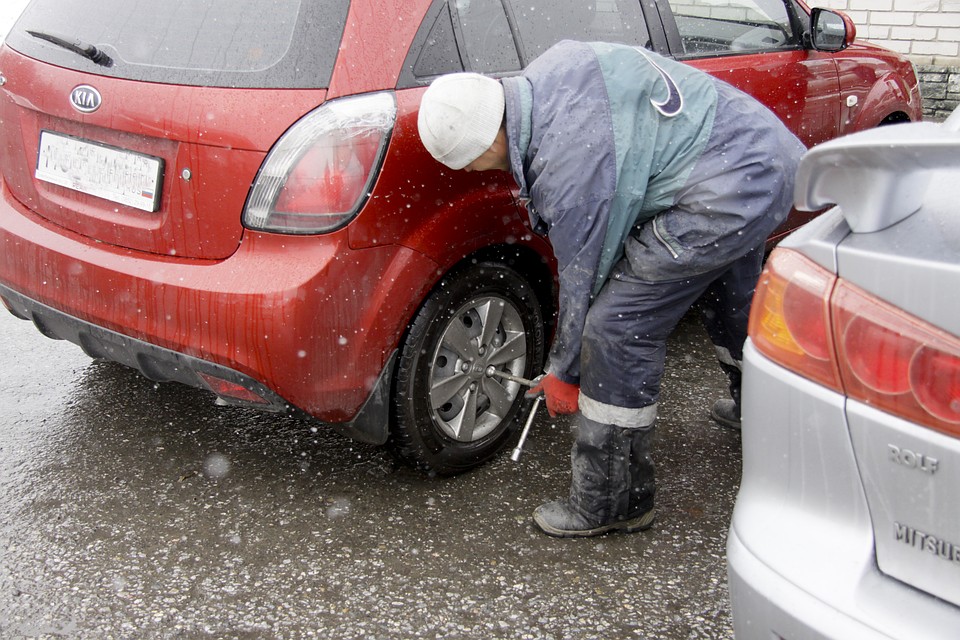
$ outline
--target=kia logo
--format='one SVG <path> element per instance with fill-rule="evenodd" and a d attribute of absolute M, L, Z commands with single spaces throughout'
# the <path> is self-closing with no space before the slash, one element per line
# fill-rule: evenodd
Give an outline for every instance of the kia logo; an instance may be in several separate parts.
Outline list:
<path fill-rule="evenodd" d="M 80 85 L 72 90 L 69 97 L 71 105 L 77 110 L 83 113 L 91 113 L 100 108 L 102 101 L 101 95 L 94 87 L 87 85 Z"/>

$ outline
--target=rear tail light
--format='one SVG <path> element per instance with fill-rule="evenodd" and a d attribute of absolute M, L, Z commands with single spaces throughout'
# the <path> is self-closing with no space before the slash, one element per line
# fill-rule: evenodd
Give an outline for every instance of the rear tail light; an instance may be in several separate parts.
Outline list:
<path fill-rule="evenodd" d="M 848 284 L 841 282 L 834 297 L 835 321 L 841 375 L 847 395 L 908 420 L 933 427 L 960 437 L 960 340 Z"/>
<path fill-rule="evenodd" d="M 396 106 L 392 93 L 378 93 L 330 101 L 309 113 L 283 135 L 268 155 L 253 185 L 243 216 L 243 222 L 248 228 L 294 234 L 324 233 L 337 229 L 351 220 L 364 204 L 375 179 L 396 118 Z"/>
<path fill-rule="evenodd" d="M 840 389 L 840 380 L 834 356 L 833 339 L 830 330 L 830 315 L 829 302 L 836 278 L 829 272 L 796 252 L 777 250 L 771 254 L 760 279 L 751 309 L 749 332 L 754 343 L 761 352 L 785 367 L 833 389 Z"/>
<path fill-rule="evenodd" d="M 960 340 L 837 278 L 833 274 L 793 251 L 778 248 L 772 253 L 759 283 L 751 312 L 749 333 L 757 349 L 771 359 L 794 372 L 850 397 L 900 417 L 960 437 Z"/>

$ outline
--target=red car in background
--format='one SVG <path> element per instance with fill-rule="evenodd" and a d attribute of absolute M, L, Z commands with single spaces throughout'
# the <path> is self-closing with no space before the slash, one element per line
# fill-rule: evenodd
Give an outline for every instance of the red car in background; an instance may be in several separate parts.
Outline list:
<path fill-rule="evenodd" d="M 854 25 L 840 13 L 810 9 L 796 0 L 361 0 L 202 0 L 189 4 L 142 0 L 32 0 L 0 51 L 0 299 L 16 316 L 32 320 L 45 335 L 78 343 L 89 355 L 132 365 L 153 381 L 176 381 L 211 390 L 223 401 L 278 411 L 298 410 L 365 442 L 385 444 L 423 471 L 447 474 L 469 469 L 498 452 L 512 436 L 523 400 L 522 388 L 495 373 L 532 377 L 540 372 L 555 308 L 552 254 L 546 239 L 530 228 L 510 176 L 448 171 L 429 157 L 416 136 L 416 114 L 423 88 L 439 74 L 467 70 L 498 76 L 515 74 L 560 38 L 625 42 L 674 56 L 726 79 L 769 105 L 809 146 L 858 129 L 921 119 L 919 88 L 911 65 L 896 53 L 854 40 Z"/>

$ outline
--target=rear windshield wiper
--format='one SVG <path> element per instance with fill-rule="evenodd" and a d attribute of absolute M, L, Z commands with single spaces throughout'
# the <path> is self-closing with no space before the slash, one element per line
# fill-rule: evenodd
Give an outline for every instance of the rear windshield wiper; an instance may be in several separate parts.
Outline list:
<path fill-rule="evenodd" d="M 113 63 L 112 58 L 103 51 L 93 44 L 89 44 L 75 38 L 71 39 L 56 35 L 39 31 L 27 30 L 27 33 L 33 37 L 46 41 L 84 57 L 101 66 L 107 67 L 111 67 Z"/>

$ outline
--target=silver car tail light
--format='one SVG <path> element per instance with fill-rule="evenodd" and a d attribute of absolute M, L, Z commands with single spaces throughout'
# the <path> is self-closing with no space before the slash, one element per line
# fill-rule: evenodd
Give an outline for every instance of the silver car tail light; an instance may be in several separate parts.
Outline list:
<path fill-rule="evenodd" d="M 781 248 L 772 253 L 758 285 L 751 311 L 749 334 L 757 349 L 772 360 L 798 374 L 883 411 L 956 437 L 960 437 L 960 339 L 902 311 L 841 279 L 794 251 Z"/>

